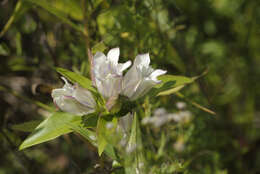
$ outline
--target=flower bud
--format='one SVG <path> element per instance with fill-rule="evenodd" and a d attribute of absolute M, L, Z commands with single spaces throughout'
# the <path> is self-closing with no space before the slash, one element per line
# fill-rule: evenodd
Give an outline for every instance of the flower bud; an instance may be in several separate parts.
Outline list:
<path fill-rule="evenodd" d="M 77 84 L 73 86 L 70 84 L 68 82 L 63 76 L 62 78 L 66 84 L 61 88 L 56 89 L 52 90 L 52 95 L 51 93 L 54 103 L 63 111 L 68 112 L 79 116 L 91 113 L 95 111 L 96 103 L 90 91 L 79 86 Z"/>

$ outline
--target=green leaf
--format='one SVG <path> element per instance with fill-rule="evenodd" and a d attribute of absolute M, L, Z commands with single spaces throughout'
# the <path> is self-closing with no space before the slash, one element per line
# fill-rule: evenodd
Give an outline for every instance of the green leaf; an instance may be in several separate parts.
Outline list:
<path fill-rule="evenodd" d="M 7 22 L 0 33 L 0 38 L 8 31 L 11 26 L 18 18 L 22 16 L 22 14 L 30 8 L 30 6 L 22 1 L 17 1 L 14 11 L 11 16 L 8 20 Z"/>
<path fill-rule="evenodd" d="M 81 75 L 71 71 L 61 68 L 57 67 L 59 68 L 56 68 L 56 71 L 61 74 L 61 75 L 65 77 L 70 81 L 74 83 L 77 83 L 84 88 L 85 88 L 93 92 L 96 92 L 96 89 L 92 87 L 92 81 L 85 77 Z"/>
<path fill-rule="evenodd" d="M 97 44 L 93 46 L 91 50 L 93 55 L 97 52 L 102 52 L 107 48 L 105 44 L 102 42 L 101 42 L 97 43 Z"/>
<path fill-rule="evenodd" d="M 39 120 L 33 120 L 35 121 L 30 121 L 19 124 L 12 125 L 11 129 L 12 128 L 14 130 L 26 132 L 31 132 L 42 122 Z"/>
<path fill-rule="evenodd" d="M 166 133 L 162 132 L 160 143 L 160 145 L 156 155 L 156 159 L 159 159 L 162 155 L 163 157 L 164 151 L 165 146 L 166 144 L 166 139 L 165 134 Z"/>
<path fill-rule="evenodd" d="M 140 173 L 147 173 L 145 172 L 146 168 L 146 162 L 144 156 L 144 151 L 142 143 L 141 133 L 139 123 L 139 121 L 135 112 L 134 114 L 134 118 L 132 124 L 131 132 L 129 140 L 127 147 L 127 151 L 128 155 L 125 159 L 126 159 L 125 163 L 126 168 L 125 169 L 126 174 L 129 174 L 136 173 L 137 170 L 139 174 Z"/>
<path fill-rule="evenodd" d="M 38 126 L 36 128 L 29 137 L 26 138 L 20 146 L 19 149 L 20 150 L 27 148 L 31 146 L 39 144 L 56 138 L 64 134 L 70 133 L 73 130 L 71 130 L 69 125 L 80 125 L 81 121 L 81 117 L 72 115 L 67 113 L 60 112 L 56 112 L 45 120 Z"/>
<path fill-rule="evenodd" d="M 97 125 L 98 118 L 99 118 L 97 113 L 92 113 L 90 114 L 89 114 L 85 116 L 82 117 L 82 123 L 85 128 L 95 128 Z"/>
<path fill-rule="evenodd" d="M 98 153 L 100 157 L 103 152 L 107 144 L 107 142 L 104 134 L 105 130 L 105 129 L 107 122 L 102 116 L 100 116 L 98 121 L 97 128 L 97 137 L 98 149 Z"/>
<path fill-rule="evenodd" d="M 181 86 L 174 87 L 168 90 L 163 91 L 158 93 L 157 96 L 160 96 L 169 95 L 173 94 L 177 92 L 183 88 L 185 87 L 185 85 L 181 85 Z"/>
<path fill-rule="evenodd" d="M 21 41 L 22 37 L 20 32 L 17 32 L 15 37 L 16 49 L 16 54 L 19 56 L 23 55 L 22 54 L 22 39 Z"/>
<path fill-rule="evenodd" d="M 51 3 L 44 0 L 24 0 L 29 2 L 44 9 L 47 11 L 60 19 L 61 19 L 61 21 L 69 25 L 76 30 L 81 32 L 84 33 L 84 29 L 83 26 L 77 25 L 70 20 L 68 18 L 68 14 L 61 9 L 57 9 L 56 6 L 51 4 Z"/>
<path fill-rule="evenodd" d="M 10 51 L 8 47 L 4 44 L 0 44 L 0 55 L 5 56 L 6 56 L 10 55 Z"/>
<path fill-rule="evenodd" d="M 57 0 L 53 1 L 54 0 L 48 2 L 51 2 L 51 5 L 61 11 L 68 16 L 76 20 L 81 21 L 83 20 L 83 11 L 81 5 L 81 1 L 67 0 Z"/>
<path fill-rule="evenodd" d="M 93 7 L 96 8 L 104 1 L 102 0 L 94 0 L 93 3 Z"/>
<path fill-rule="evenodd" d="M 115 133 L 117 125 L 117 117 L 113 117 L 113 115 L 101 115 L 103 116 L 99 116 L 99 118 L 97 126 L 97 132 L 98 152 L 100 156 L 106 147 L 111 146 L 115 145 L 116 141 L 118 137 L 114 135 L 116 134 Z"/>
<path fill-rule="evenodd" d="M 165 85 L 165 83 L 174 81 L 175 82 L 174 87 L 189 83 L 193 82 L 193 79 L 188 77 L 183 76 L 169 75 L 164 75 L 160 76 L 157 78 L 163 82 L 159 84 L 154 88 L 159 88 L 163 86 L 164 83 Z"/>
<path fill-rule="evenodd" d="M 169 95 L 175 93 L 181 89 L 186 85 L 193 82 L 196 79 L 192 78 L 189 78 L 184 76 L 168 75 L 164 75 L 157 78 L 163 82 L 157 85 L 156 85 L 152 91 L 152 95 L 160 96 Z"/>

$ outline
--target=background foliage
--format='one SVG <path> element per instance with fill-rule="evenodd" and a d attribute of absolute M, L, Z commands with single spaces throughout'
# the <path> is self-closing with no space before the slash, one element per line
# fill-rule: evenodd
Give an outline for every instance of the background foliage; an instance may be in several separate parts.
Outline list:
<path fill-rule="evenodd" d="M 58 173 L 111 173 L 111 160 L 104 155 L 100 159 L 95 148 L 90 143 L 82 141 L 80 136 L 66 135 L 52 141 L 18 152 L 18 147 L 28 134 L 39 122 L 49 115 L 49 111 L 54 109 L 50 95 L 51 89 L 62 85 L 54 68 L 58 66 L 69 69 L 84 75 L 89 75 L 89 63 L 87 57 L 87 47 L 93 48 L 92 51 L 120 47 L 122 62 L 135 57 L 139 53 L 149 52 L 153 68 L 167 69 L 169 74 L 183 75 L 191 77 L 199 75 L 206 71 L 205 75 L 182 90 L 183 95 L 162 96 L 148 101 L 142 105 L 145 115 L 150 115 L 156 107 L 164 107 L 170 112 L 177 112 L 176 102 L 181 101 L 187 102 L 187 108 L 192 114 L 192 119 L 182 124 L 169 123 L 165 126 L 157 128 L 142 125 L 142 132 L 153 138 L 143 137 L 144 147 L 150 150 L 146 154 L 152 173 L 189 173 L 212 174 L 243 173 L 254 174 L 260 172 L 260 135 L 259 131 L 260 121 L 259 109 L 260 87 L 259 79 L 260 75 L 260 3 L 256 0 L 145 0 L 141 1 L 131 0 L 86 0 L 2 0 L 0 4 L 0 106 L 0 145 L 0 173 Z M 214 111 L 217 115 L 212 115 L 198 107 L 195 102 Z M 20 124 L 31 120 L 37 120 L 28 123 L 25 131 Z M 116 170 L 112 172 L 121 172 Z"/>

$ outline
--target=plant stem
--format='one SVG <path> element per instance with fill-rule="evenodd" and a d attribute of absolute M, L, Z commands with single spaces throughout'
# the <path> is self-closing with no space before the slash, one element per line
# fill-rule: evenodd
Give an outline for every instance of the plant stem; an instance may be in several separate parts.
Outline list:
<path fill-rule="evenodd" d="M 82 1 L 83 18 L 84 26 L 84 33 L 86 48 L 86 53 L 88 56 L 88 60 L 90 64 L 90 75 L 93 85 L 95 85 L 93 71 L 93 56 L 91 52 L 90 46 L 89 31 L 88 25 L 87 23 L 89 19 L 87 13 L 87 7 L 86 9 L 87 5 L 86 0 L 82 0 L 81 3 Z"/>

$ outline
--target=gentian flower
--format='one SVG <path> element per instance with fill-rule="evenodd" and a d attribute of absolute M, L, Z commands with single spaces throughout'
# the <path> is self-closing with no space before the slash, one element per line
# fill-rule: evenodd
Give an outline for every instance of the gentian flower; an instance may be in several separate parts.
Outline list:
<path fill-rule="evenodd" d="M 63 111 L 68 112 L 79 116 L 91 113 L 95 111 L 96 103 L 90 91 L 81 87 L 76 84 L 77 85 L 72 85 L 63 77 L 61 78 L 64 80 L 65 84 L 62 88 L 52 90 L 52 95 L 51 93 L 54 103 Z"/>
<path fill-rule="evenodd" d="M 130 98 L 130 100 L 135 100 L 140 97 L 141 97 L 146 94 L 149 90 L 157 84 L 161 82 L 161 81 L 157 79 L 157 77 L 166 73 L 168 71 L 166 71 L 159 69 L 154 70 L 154 69 L 149 66 L 150 62 L 150 58 L 148 52 L 147 54 L 143 54 L 137 55 L 135 59 L 134 64 L 126 74 L 124 77 L 122 84 L 122 94 Z"/>
<path fill-rule="evenodd" d="M 119 57 L 120 51 L 119 53 L 119 48 L 112 48 L 108 53 L 106 57 L 102 52 L 98 52 L 94 55 L 93 64 L 93 71 L 95 84 L 98 90 L 106 100 L 112 97 L 117 97 L 121 90 L 123 76 L 122 78 L 123 72 L 124 70 L 131 66 L 131 61 L 127 61 L 126 63 L 118 63 Z"/>

